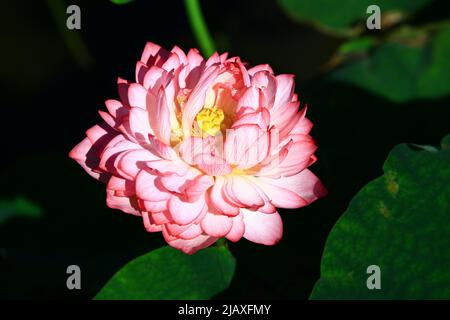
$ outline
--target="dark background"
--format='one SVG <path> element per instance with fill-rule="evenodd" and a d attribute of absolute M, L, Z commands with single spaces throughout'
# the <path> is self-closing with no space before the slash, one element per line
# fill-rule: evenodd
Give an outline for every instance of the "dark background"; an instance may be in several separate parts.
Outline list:
<path fill-rule="evenodd" d="M 79 63 L 64 41 L 46 1 L 27 1 L 19 0 L 3 5 L 0 14 L 2 43 L 0 53 L 1 120 L 0 199 L 23 195 L 43 208 L 44 216 L 38 219 L 15 218 L 0 225 L 0 298 L 92 298 L 113 274 L 129 260 L 164 244 L 162 235 L 146 233 L 140 219 L 106 207 L 104 186 L 90 178 L 67 154 L 84 136 L 84 131 L 99 121 L 97 109 L 104 109 L 103 102 L 109 98 L 117 98 L 116 80 L 118 76 L 134 81 L 134 69 L 146 42 L 151 41 L 169 49 L 176 44 L 185 50 L 198 46 L 189 27 L 182 1 L 153 1 L 137 0 L 127 5 L 117 6 L 107 1 L 73 1 L 81 7 L 81 31 L 76 31 L 88 50 L 92 63 Z M 309 27 L 292 22 L 282 11 L 275 1 L 227 1 L 202 1 L 205 18 L 220 51 L 226 50 L 252 64 L 269 63 L 276 73 L 292 73 L 296 75 L 296 90 L 302 102 L 309 105 L 308 117 L 315 123 L 312 133 L 318 144 L 318 161 L 312 168 L 330 191 L 327 197 L 301 210 L 280 210 L 285 228 L 283 240 L 276 246 L 268 247 L 252 244 L 244 239 L 229 246 L 237 261 L 236 273 L 230 287 L 216 298 L 307 298 L 319 276 L 321 255 L 326 238 L 331 228 L 360 188 L 372 179 L 382 174 L 382 165 L 390 149 L 401 142 L 438 145 L 441 138 L 450 131 L 450 99 L 426 100 L 395 104 L 358 88 L 328 80 L 320 71 L 343 40 L 322 34 Z M 436 1 L 413 18 L 412 24 L 441 19 L 448 15 L 443 1 Z M 72 264 L 80 265 L 82 272 L 82 290 L 69 291 L 66 287 L 66 267 Z"/>

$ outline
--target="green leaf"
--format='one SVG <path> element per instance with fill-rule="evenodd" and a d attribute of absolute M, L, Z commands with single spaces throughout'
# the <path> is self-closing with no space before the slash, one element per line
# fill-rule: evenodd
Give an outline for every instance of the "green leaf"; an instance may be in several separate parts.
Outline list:
<path fill-rule="evenodd" d="M 339 54 L 345 55 L 359 53 L 366 52 L 370 49 L 375 45 L 375 41 L 372 37 L 366 36 L 362 37 L 346 42 L 339 47 Z"/>
<path fill-rule="evenodd" d="M 117 5 L 121 5 L 129 3 L 135 0 L 109 0 L 113 3 Z"/>
<path fill-rule="evenodd" d="M 27 199 L 21 196 L 18 196 L 12 200 L 0 199 L 0 224 L 11 218 L 18 217 L 23 217 L 36 218 L 41 216 L 42 212 L 41 208 L 34 203 Z"/>
<path fill-rule="evenodd" d="M 388 41 L 373 50 L 373 53 L 355 61 L 351 61 L 331 73 L 331 78 L 351 84 L 387 98 L 395 102 L 403 102 L 420 98 L 437 98 L 445 96 L 450 93 L 450 44 L 450 27 L 447 23 L 434 32 L 429 32 L 408 28 L 402 29 L 391 37 Z"/>
<path fill-rule="evenodd" d="M 384 165 L 384 175 L 367 184 L 351 201 L 349 207 L 333 228 L 327 240 L 321 264 L 321 277 L 316 284 L 311 295 L 312 299 L 450 299 L 450 150 L 443 148 L 439 151 L 428 151 L 421 148 L 412 148 L 405 143 L 395 147 L 390 153 Z M 381 289 L 369 290 L 366 283 L 368 277 L 367 266 L 378 265 L 381 271 Z M 449 134 L 442 142 L 443 147 L 450 139 Z"/>
<path fill-rule="evenodd" d="M 115 274 L 97 295 L 95 299 L 134 299 L 139 300 L 146 299 L 150 300 L 157 299 L 163 300 L 170 299 L 209 299 L 228 287 L 234 274 L 235 260 L 231 253 L 224 247 L 211 247 L 201 250 L 190 256 L 168 246 L 166 246 L 146 254 L 131 261 Z"/>
<path fill-rule="evenodd" d="M 285 12 L 295 20 L 304 23 L 308 23 L 313 25 L 322 31 L 345 35 L 351 35 L 359 33 L 365 28 L 365 21 L 371 15 L 366 13 L 369 6 L 375 4 L 379 6 L 381 11 L 381 16 L 385 22 L 381 27 L 386 27 L 390 20 L 399 20 L 416 11 L 422 8 L 433 0 L 379 0 L 375 2 L 370 0 L 342 0 L 338 1 L 334 0 L 277 0 Z M 353 24 L 360 22 L 364 27 L 360 25 L 355 28 Z"/>

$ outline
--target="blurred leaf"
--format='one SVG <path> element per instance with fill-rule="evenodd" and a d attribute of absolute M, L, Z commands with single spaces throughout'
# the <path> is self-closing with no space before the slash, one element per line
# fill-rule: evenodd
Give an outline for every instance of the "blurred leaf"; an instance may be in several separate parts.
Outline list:
<path fill-rule="evenodd" d="M 366 52 L 375 45 L 375 40 L 371 37 L 367 36 L 363 37 L 362 37 L 346 42 L 339 47 L 339 54 L 343 54 L 344 55 L 357 53 Z"/>
<path fill-rule="evenodd" d="M 438 30 L 431 32 L 408 28 L 403 28 L 393 35 L 383 44 L 373 50 L 373 54 L 366 55 L 360 59 L 348 62 L 340 68 L 331 73 L 332 78 L 361 87 L 369 91 L 383 96 L 395 102 L 403 102 L 420 98 L 437 98 L 450 94 L 450 28 L 449 24 L 443 24 Z M 351 43 L 344 46 L 342 50 L 348 51 L 356 46 Z"/>
<path fill-rule="evenodd" d="M 289 16 L 300 22 L 304 22 L 312 24 L 316 27 L 324 31 L 337 34 L 348 35 L 358 34 L 365 26 L 365 21 L 371 15 L 366 13 L 368 6 L 375 4 L 380 7 L 382 20 L 382 28 L 387 26 L 393 19 L 383 19 L 386 17 L 396 16 L 395 22 L 404 17 L 420 9 L 433 0 L 379 0 L 375 2 L 368 0 L 343 0 L 339 1 L 333 0 L 278 0 L 280 4 Z M 357 22 L 363 22 L 364 27 L 360 26 L 356 28 L 352 26 Z"/>
<path fill-rule="evenodd" d="M 7 219 L 15 217 L 25 217 L 36 218 L 41 216 L 42 212 L 41 208 L 29 200 L 21 196 L 19 196 L 11 200 L 0 199 L 0 223 L 4 223 Z"/>
<path fill-rule="evenodd" d="M 135 0 L 109 0 L 113 3 L 117 5 L 121 5 L 129 3 Z"/>
<path fill-rule="evenodd" d="M 231 253 L 224 247 L 210 247 L 199 251 L 193 255 L 187 255 L 169 246 L 165 246 L 137 258 L 126 265 L 113 276 L 97 295 L 94 299 L 128 299 L 151 300 L 158 299 L 162 300 L 171 299 L 208 299 L 227 288 L 233 276 L 235 267 L 235 260 Z"/>
<path fill-rule="evenodd" d="M 443 148 L 439 151 L 413 150 L 406 143 L 395 147 L 390 153 L 384 165 L 384 175 L 367 184 L 352 200 L 347 210 L 333 228 L 327 240 L 321 264 L 321 277 L 316 284 L 310 298 L 317 299 L 450 299 L 450 149 Z M 365 272 L 369 265 L 379 265 L 381 272 L 381 290 L 369 290 L 365 282 L 370 275 Z M 442 142 L 443 147 L 450 138 L 449 134 Z"/>

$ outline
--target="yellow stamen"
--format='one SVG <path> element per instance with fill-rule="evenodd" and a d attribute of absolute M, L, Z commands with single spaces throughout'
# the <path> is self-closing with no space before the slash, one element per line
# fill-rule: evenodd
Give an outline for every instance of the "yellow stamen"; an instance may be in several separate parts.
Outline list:
<path fill-rule="evenodd" d="M 211 108 L 204 108 L 197 114 L 196 119 L 199 127 L 203 133 L 205 135 L 215 136 L 218 131 L 220 131 L 222 122 L 225 117 L 223 111 L 216 107 Z"/>
<path fill-rule="evenodd" d="M 238 175 L 247 175 L 246 171 L 241 169 L 239 169 L 235 167 L 234 169 L 233 167 L 231 174 Z"/>
<path fill-rule="evenodd" d="M 184 106 L 185 103 L 187 99 L 187 97 L 183 95 L 178 95 L 177 97 L 177 101 L 180 106 Z"/>

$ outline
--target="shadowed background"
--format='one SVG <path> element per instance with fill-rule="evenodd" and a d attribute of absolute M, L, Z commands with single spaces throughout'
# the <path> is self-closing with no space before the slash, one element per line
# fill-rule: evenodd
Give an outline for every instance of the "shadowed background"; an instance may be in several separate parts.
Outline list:
<path fill-rule="evenodd" d="M 81 9 L 81 31 L 67 41 L 82 41 L 88 55 L 76 56 L 64 40 L 49 6 L 53 1 L 34 2 L 21 0 L 11 2 L 0 12 L 2 48 L 0 52 L 0 77 L 2 92 L 2 144 L 0 198 L 9 200 L 22 195 L 41 208 L 42 214 L 37 218 L 16 217 L 0 223 L 0 298 L 92 298 L 113 274 L 129 260 L 164 244 L 161 233 L 146 233 L 140 219 L 106 207 L 104 185 L 91 179 L 67 154 L 84 136 L 85 131 L 100 120 L 96 110 L 105 108 L 103 102 L 110 98 L 117 98 L 116 80 L 119 76 L 133 81 L 135 64 L 148 40 L 167 48 L 177 45 L 186 51 L 198 45 L 190 29 L 182 1 L 151 1 L 137 0 L 127 5 L 117 6 L 108 1 L 76 1 Z M 302 103 L 308 103 L 308 116 L 315 125 L 311 133 L 318 143 L 318 162 L 311 168 L 330 190 L 327 197 L 305 208 L 297 210 L 280 210 L 284 224 L 284 237 L 277 246 L 269 247 L 252 244 L 244 239 L 229 247 L 237 260 L 236 273 L 229 288 L 216 298 L 307 298 L 319 276 L 321 254 L 329 231 L 358 190 L 369 181 L 382 174 L 382 165 L 390 149 L 400 142 L 438 145 L 441 138 L 450 131 L 449 97 L 396 103 L 358 87 L 333 80 L 321 72 L 344 39 L 322 33 L 305 24 L 299 24 L 290 19 L 275 1 L 202 1 L 206 21 L 219 50 L 238 56 L 252 65 L 269 63 L 276 73 L 291 73 L 296 75 L 296 90 Z M 434 1 L 413 17 L 412 24 L 443 19 L 448 15 L 444 9 L 444 1 Z M 69 291 L 66 287 L 66 267 L 72 264 L 80 265 L 82 272 L 82 290 Z"/>

